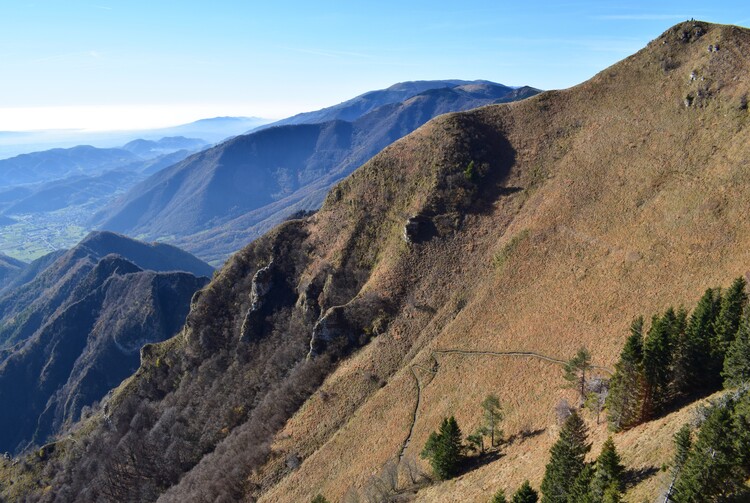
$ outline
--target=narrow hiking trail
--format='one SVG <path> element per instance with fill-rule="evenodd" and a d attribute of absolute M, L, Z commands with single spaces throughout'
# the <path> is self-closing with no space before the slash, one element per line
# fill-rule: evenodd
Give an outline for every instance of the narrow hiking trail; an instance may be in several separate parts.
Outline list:
<path fill-rule="evenodd" d="M 440 370 L 440 364 L 436 356 L 439 355 L 456 355 L 472 357 L 488 356 L 491 357 L 511 357 L 534 358 L 562 365 L 568 364 L 567 360 L 563 360 L 539 353 L 528 351 L 513 351 L 501 352 L 478 350 L 443 349 L 441 350 L 435 350 L 430 353 L 430 358 L 433 362 L 432 369 L 418 364 L 411 365 L 409 369 L 415 381 L 417 395 L 412 415 L 408 434 L 401 446 L 398 457 L 399 461 L 403 459 L 405 452 L 411 441 L 418 416 L 418 412 L 422 402 L 422 383 L 415 369 L 419 369 L 434 376 Z M 611 369 L 601 366 L 592 365 L 591 369 L 607 373 L 611 376 L 614 372 Z"/>

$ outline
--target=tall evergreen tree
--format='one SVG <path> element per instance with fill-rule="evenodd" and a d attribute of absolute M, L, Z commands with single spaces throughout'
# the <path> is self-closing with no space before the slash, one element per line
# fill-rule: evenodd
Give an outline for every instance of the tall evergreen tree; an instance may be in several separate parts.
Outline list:
<path fill-rule="evenodd" d="M 609 487 L 605 492 L 601 503 L 622 503 L 623 499 L 622 498 L 622 492 L 618 490 L 614 487 Z"/>
<path fill-rule="evenodd" d="M 581 418 L 577 413 L 573 412 L 566 420 L 561 429 L 559 439 L 552 447 L 550 451 L 550 460 L 547 466 L 541 488 L 543 494 L 542 503 L 567 503 L 569 494 L 576 479 L 584 467 L 584 460 L 586 453 L 591 449 L 591 444 L 587 442 L 587 429 Z"/>
<path fill-rule="evenodd" d="M 722 297 L 719 312 L 714 324 L 714 337 L 711 344 L 711 350 L 712 364 L 710 369 L 712 378 L 718 387 L 719 381 L 719 375 L 722 369 L 726 354 L 738 331 L 744 308 L 747 303 L 747 295 L 745 291 L 746 283 L 744 277 L 738 277 Z"/>
<path fill-rule="evenodd" d="M 504 490 L 500 489 L 493 497 L 493 498 L 490 503 L 507 503 L 507 501 Z"/>
<path fill-rule="evenodd" d="M 576 478 L 572 486 L 568 495 L 568 503 L 593 503 L 593 497 L 591 489 L 591 484 L 594 474 L 594 467 L 590 464 L 586 464 L 583 469 Z"/>
<path fill-rule="evenodd" d="M 490 446 L 493 447 L 496 445 L 496 440 L 500 440 L 502 436 L 502 431 L 498 429 L 498 425 L 503 418 L 503 414 L 500 402 L 496 395 L 490 394 L 482 401 L 481 405 L 483 412 L 483 423 L 481 431 L 486 435 L 490 435 Z"/>
<path fill-rule="evenodd" d="M 735 339 L 729 347 L 724 362 L 722 375 L 724 379 L 724 387 L 738 386 L 743 383 L 750 381 L 750 309 L 746 309 L 741 323 Z"/>
<path fill-rule="evenodd" d="M 538 494 L 530 485 L 527 479 L 519 488 L 514 494 L 512 498 L 511 503 L 537 503 L 538 499 Z"/>
<path fill-rule="evenodd" d="M 577 390 L 579 394 L 581 406 L 586 402 L 586 384 L 591 368 L 591 355 L 587 348 L 581 347 L 578 351 L 575 356 L 570 359 L 564 366 L 564 377 L 570 384 L 572 388 Z"/>
<path fill-rule="evenodd" d="M 686 461 L 691 451 L 692 445 L 692 437 L 690 425 L 685 424 L 674 434 L 675 454 L 673 460 L 672 473 L 673 477 L 666 496 L 665 501 L 673 501 L 672 498 L 674 490 L 674 486 Z"/>
<path fill-rule="evenodd" d="M 624 489 L 623 475 L 624 469 L 619 455 L 616 450 L 613 440 L 610 436 L 604 443 L 600 454 L 596 461 L 594 473 L 591 483 L 591 494 L 595 503 L 603 502 L 606 493 L 621 493 Z"/>
<path fill-rule="evenodd" d="M 421 457 L 428 459 L 433 469 L 435 475 L 438 479 L 443 480 L 448 479 L 456 475 L 463 460 L 463 454 L 462 435 L 459 427 L 454 417 L 444 418 L 438 432 L 431 433 L 427 441 L 421 454 Z"/>
<path fill-rule="evenodd" d="M 632 322 L 630 329 L 630 334 L 621 353 L 619 361 L 615 365 L 615 372 L 610 381 L 609 393 L 606 402 L 610 424 L 615 431 L 629 428 L 640 423 L 642 419 L 642 412 L 645 384 L 643 370 L 643 317 L 639 317 Z"/>
<path fill-rule="evenodd" d="M 671 307 L 662 317 L 654 316 L 647 336 L 644 343 L 644 356 L 643 361 L 645 382 L 644 405 L 644 419 L 649 419 L 663 411 L 666 405 L 671 399 L 670 393 L 672 380 L 672 370 L 675 329 L 677 322 L 677 316 Z"/>
<path fill-rule="evenodd" d="M 709 412 L 708 416 L 698 432 L 697 439 L 675 483 L 673 500 L 682 503 L 700 503 L 714 501 L 723 501 L 736 492 L 742 486 L 747 474 L 739 469 L 737 460 L 739 456 L 735 449 L 733 434 L 732 413 L 733 405 L 731 401 L 725 405 L 716 406 Z"/>
<path fill-rule="evenodd" d="M 722 301 L 721 291 L 717 289 L 707 289 L 691 314 L 684 339 L 680 342 L 675 363 L 676 371 L 679 377 L 680 393 L 689 393 L 710 387 L 712 383 L 707 383 L 705 378 L 708 374 L 711 364 L 711 341 L 715 339 L 715 322 L 718 316 Z"/>
<path fill-rule="evenodd" d="M 685 424 L 674 434 L 675 454 L 673 461 L 673 469 L 676 474 L 682 469 L 687 459 L 692 447 L 692 435 L 690 425 Z"/>
<path fill-rule="evenodd" d="M 735 451 L 737 454 L 737 461 L 746 475 L 750 475 L 750 388 L 744 388 L 740 393 L 740 395 L 735 404 L 733 414 L 733 424 Z"/>

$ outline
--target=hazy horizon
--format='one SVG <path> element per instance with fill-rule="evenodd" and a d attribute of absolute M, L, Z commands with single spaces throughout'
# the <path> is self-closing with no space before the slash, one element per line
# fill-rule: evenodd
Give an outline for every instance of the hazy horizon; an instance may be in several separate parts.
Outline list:
<path fill-rule="evenodd" d="M 0 131 L 75 129 L 102 131 L 157 128 L 217 116 L 252 116 L 275 119 L 332 105 L 367 91 L 403 81 L 448 79 L 485 79 L 509 85 L 528 85 L 543 89 L 565 88 L 577 84 L 638 49 L 672 25 L 692 17 L 718 23 L 742 24 L 750 21 L 750 10 L 737 0 L 715 5 L 697 1 L 631 2 L 625 7 L 587 0 L 583 2 L 499 5 L 483 0 L 467 8 L 446 1 L 401 3 L 388 0 L 374 8 L 342 2 L 327 4 L 296 2 L 290 5 L 182 2 L 178 9 L 160 2 L 73 1 L 62 3 L 46 0 L 4 7 L 0 22 L 0 56 L 6 77 L 0 82 Z"/>

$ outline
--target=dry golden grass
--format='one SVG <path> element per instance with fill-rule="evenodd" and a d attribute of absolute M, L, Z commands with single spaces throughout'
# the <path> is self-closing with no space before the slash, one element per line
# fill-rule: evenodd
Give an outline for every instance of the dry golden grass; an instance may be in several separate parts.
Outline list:
<path fill-rule="evenodd" d="M 333 501 L 340 500 L 349 486 L 360 487 L 397 453 L 409 430 L 416 394 L 412 365 L 430 367 L 432 350 L 450 348 L 496 351 L 532 351 L 566 360 L 581 344 L 591 348 L 596 364 L 613 365 L 634 315 L 654 313 L 672 305 L 692 306 L 706 287 L 724 285 L 750 269 L 750 144 L 747 133 L 748 112 L 740 106 L 740 98 L 750 90 L 748 31 L 709 24 L 705 36 L 691 43 L 679 42 L 679 30 L 670 30 L 640 52 L 573 89 L 547 93 L 522 102 L 442 117 L 386 150 L 339 186 L 316 218 L 314 234 L 331 261 L 355 233 L 371 237 L 356 245 L 377 264 L 364 290 L 399 299 L 402 305 L 386 333 L 347 360 L 286 426 L 275 442 L 278 456 L 256 477 L 269 483 L 260 501 L 304 501 L 320 491 Z M 419 492 L 417 501 L 486 501 L 499 486 L 513 491 L 526 477 L 538 486 L 556 430 L 553 406 L 566 395 L 559 365 L 530 358 L 438 355 L 439 369 L 434 377 L 416 368 L 424 387 L 413 436 L 405 454 L 415 457 L 442 417 L 453 413 L 467 434 L 476 424 L 479 403 L 486 393 L 496 392 L 509 413 L 504 428 L 509 435 L 524 429 L 544 431 L 504 448 L 502 458 L 458 478 Z M 408 247 L 400 236 L 405 218 L 430 206 L 441 169 L 478 145 L 462 133 L 468 123 L 476 131 L 493 130 L 506 140 L 515 154 L 502 186 L 519 189 L 498 191 L 488 209 L 466 215 L 456 229 L 423 244 Z M 659 467 L 671 457 L 671 437 L 689 412 L 684 410 L 614 438 L 630 468 Z M 653 498 L 663 488 L 663 475 L 655 474 L 629 492 L 630 502 Z M 301 455 L 302 467 L 286 476 L 280 460 L 290 451 Z M 594 456 L 607 435 L 606 427 L 593 425 Z M 709 53 L 706 46 L 719 43 L 721 51 Z M 689 108 L 683 102 L 690 93 L 695 99 Z M 339 240 L 321 244 L 331 234 Z"/>

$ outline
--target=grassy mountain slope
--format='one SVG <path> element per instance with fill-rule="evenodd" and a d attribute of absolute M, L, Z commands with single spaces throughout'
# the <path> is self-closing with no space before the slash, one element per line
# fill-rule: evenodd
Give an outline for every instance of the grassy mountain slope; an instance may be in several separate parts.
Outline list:
<path fill-rule="evenodd" d="M 140 369 L 107 401 L 107 414 L 91 418 L 77 442 L 58 442 L 56 462 L 38 462 L 3 487 L 6 497 L 46 501 L 106 499 L 152 501 L 309 501 L 317 492 L 336 502 L 352 489 L 362 491 L 390 460 L 415 461 L 428 435 L 451 413 L 467 434 L 479 423 L 479 403 L 487 393 L 496 393 L 507 410 L 504 432 L 514 439 L 500 457 L 451 481 L 412 494 L 419 501 L 486 501 L 499 486 L 515 488 L 528 477 L 537 488 L 557 430 L 554 408 L 560 398 L 572 399 L 558 364 L 586 344 L 598 365 L 612 367 L 634 315 L 655 313 L 670 305 L 692 305 L 706 287 L 725 284 L 748 269 L 750 191 L 747 94 L 750 90 L 750 31 L 738 28 L 689 22 L 673 27 L 641 51 L 574 88 L 542 94 L 524 101 L 441 116 L 386 149 L 331 190 L 318 214 L 283 224 L 233 256 L 193 303 L 181 335 L 144 351 Z M 653 499 L 664 486 L 657 469 L 670 456 L 668 440 L 689 412 L 683 411 L 614 437 L 630 467 L 637 469 L 631 495 Z M 150 452 L 148 463 L 127 460 L 132 452 Z M 596 454 L 606 432 L 593 424 Z"/>
<path fill-rule="evenodd" d="M 416 320 L 428 316 L 415 306 L 405 313 L 401 337 L 428 342 L 419 353 L 412 347 L 384 388 L 358 408 L 341 429 L 329 429 L 340 406 L 328 403 L 294 419 L 277 438 L 322 439 L 318 444 L 304 446 L 310 460 L 266 495 L 266 501 L 288 501 L 320 491 L 338 499 L 350 484 L 362 487 L 406 438 L 415 394 L 410 364 L 428 366 L 430 352 L 439 347 L 497 351 L 532 351 L 566 360 L 583 343 L 592 349 L 596 363 L 611 366 L 625 337 L 629 320 L 639 313 L 651 313 L 668 305 L 692 304 L 707 286 L 727 283 L 729 279 L 747 271 L 745 201 L 748 192 L 746 127 L 748 118 L 744 97 L 748 91 L 747 31 L 732 27 L 684 24 L 671 29 L 640 52 L 571 90 L 547 93 L 515 105 L 487 108 L 461 116 L 502 131 L 514 151 L 515 163 L 504 186 L 523 189 L 496 200 L 490 213 L 467 221 L 467 228 L 448 244 L 458 260 L 425 280 L 425 285 L 448 284 L 455 301 L 442 306 L 423 329 Z M 440 418 L 453 413 L 468 432 L 478 421 L 478 404 L 485 393 L 497 392 L 510 409 L 506 433 L 546 428 L 535 454 L 526 455 L 526 469 L 518 469 L 500 459 L 489 468 L 435 489 L 444 501 L 485 501 L 501 467 L 505 468 L 503 483 L 515 488 L 527 477 L 539 484 L 548 448 L 555 439 L 553 406 L 565 393 L 560 368 L 543 370 L 537 364 L 514 361 L 450 360 L 451 373 L 427 386 L 432 396 L 424 399 L 406 455 L 416 456 Z M 350 388 L 358 369 L 383 367 L 383 354 L 404 355 L 401 345 L 383 338 L 382 347 L 362 354 L 334 376 L 325 396 L 357 396 Z M 304 440 L 287 447 L 279 440 L 280 454 L 312 442 Z M 463 486 L 488 488 L 465 498 Z M 379 449 L 367 456 L 358 454 L 357 446 Z M 666 460 L 663 453 L 648 460 L 656 467 Z M 518 459 L 529 448 L 524 444 L 513 452 Z M 393 432 L 386 439 L 368 432 Z M 708 52 L 708 46 L 719 44 L 720 52 Z M 442 280 L 450 270 L 457 279 Z M 671 439 L 666 433 L 659 438 L 666 443 Z"/>
<path fill-rule="evenodd" d="M 382 105 L 362 115 L 357 111 L 356 120 L 349 122 L 338 119 L 321 123 L 274 127 L 236 138 L 205 152 L 195 155 L 141 183 L 113 205 L 93 218 L 102 228 L 153 238 L 165 238 L 213 262 L 221 262 L 230 254 L 297 211 L 317 209 L 331 185 L 345 176 L 387 145 L 415 129 L 434 116 L 451 111 L 468 109 L 498 101 L 518 99 L 538 92 L 530 88 L 516 90 L 490 83 L 472 83 L 425 91 L 402 101 Z M 410 88 L 396 93 L 397 97 L 416 91 Z M 355 112 L 343 114 L 347 118 Z"/>

